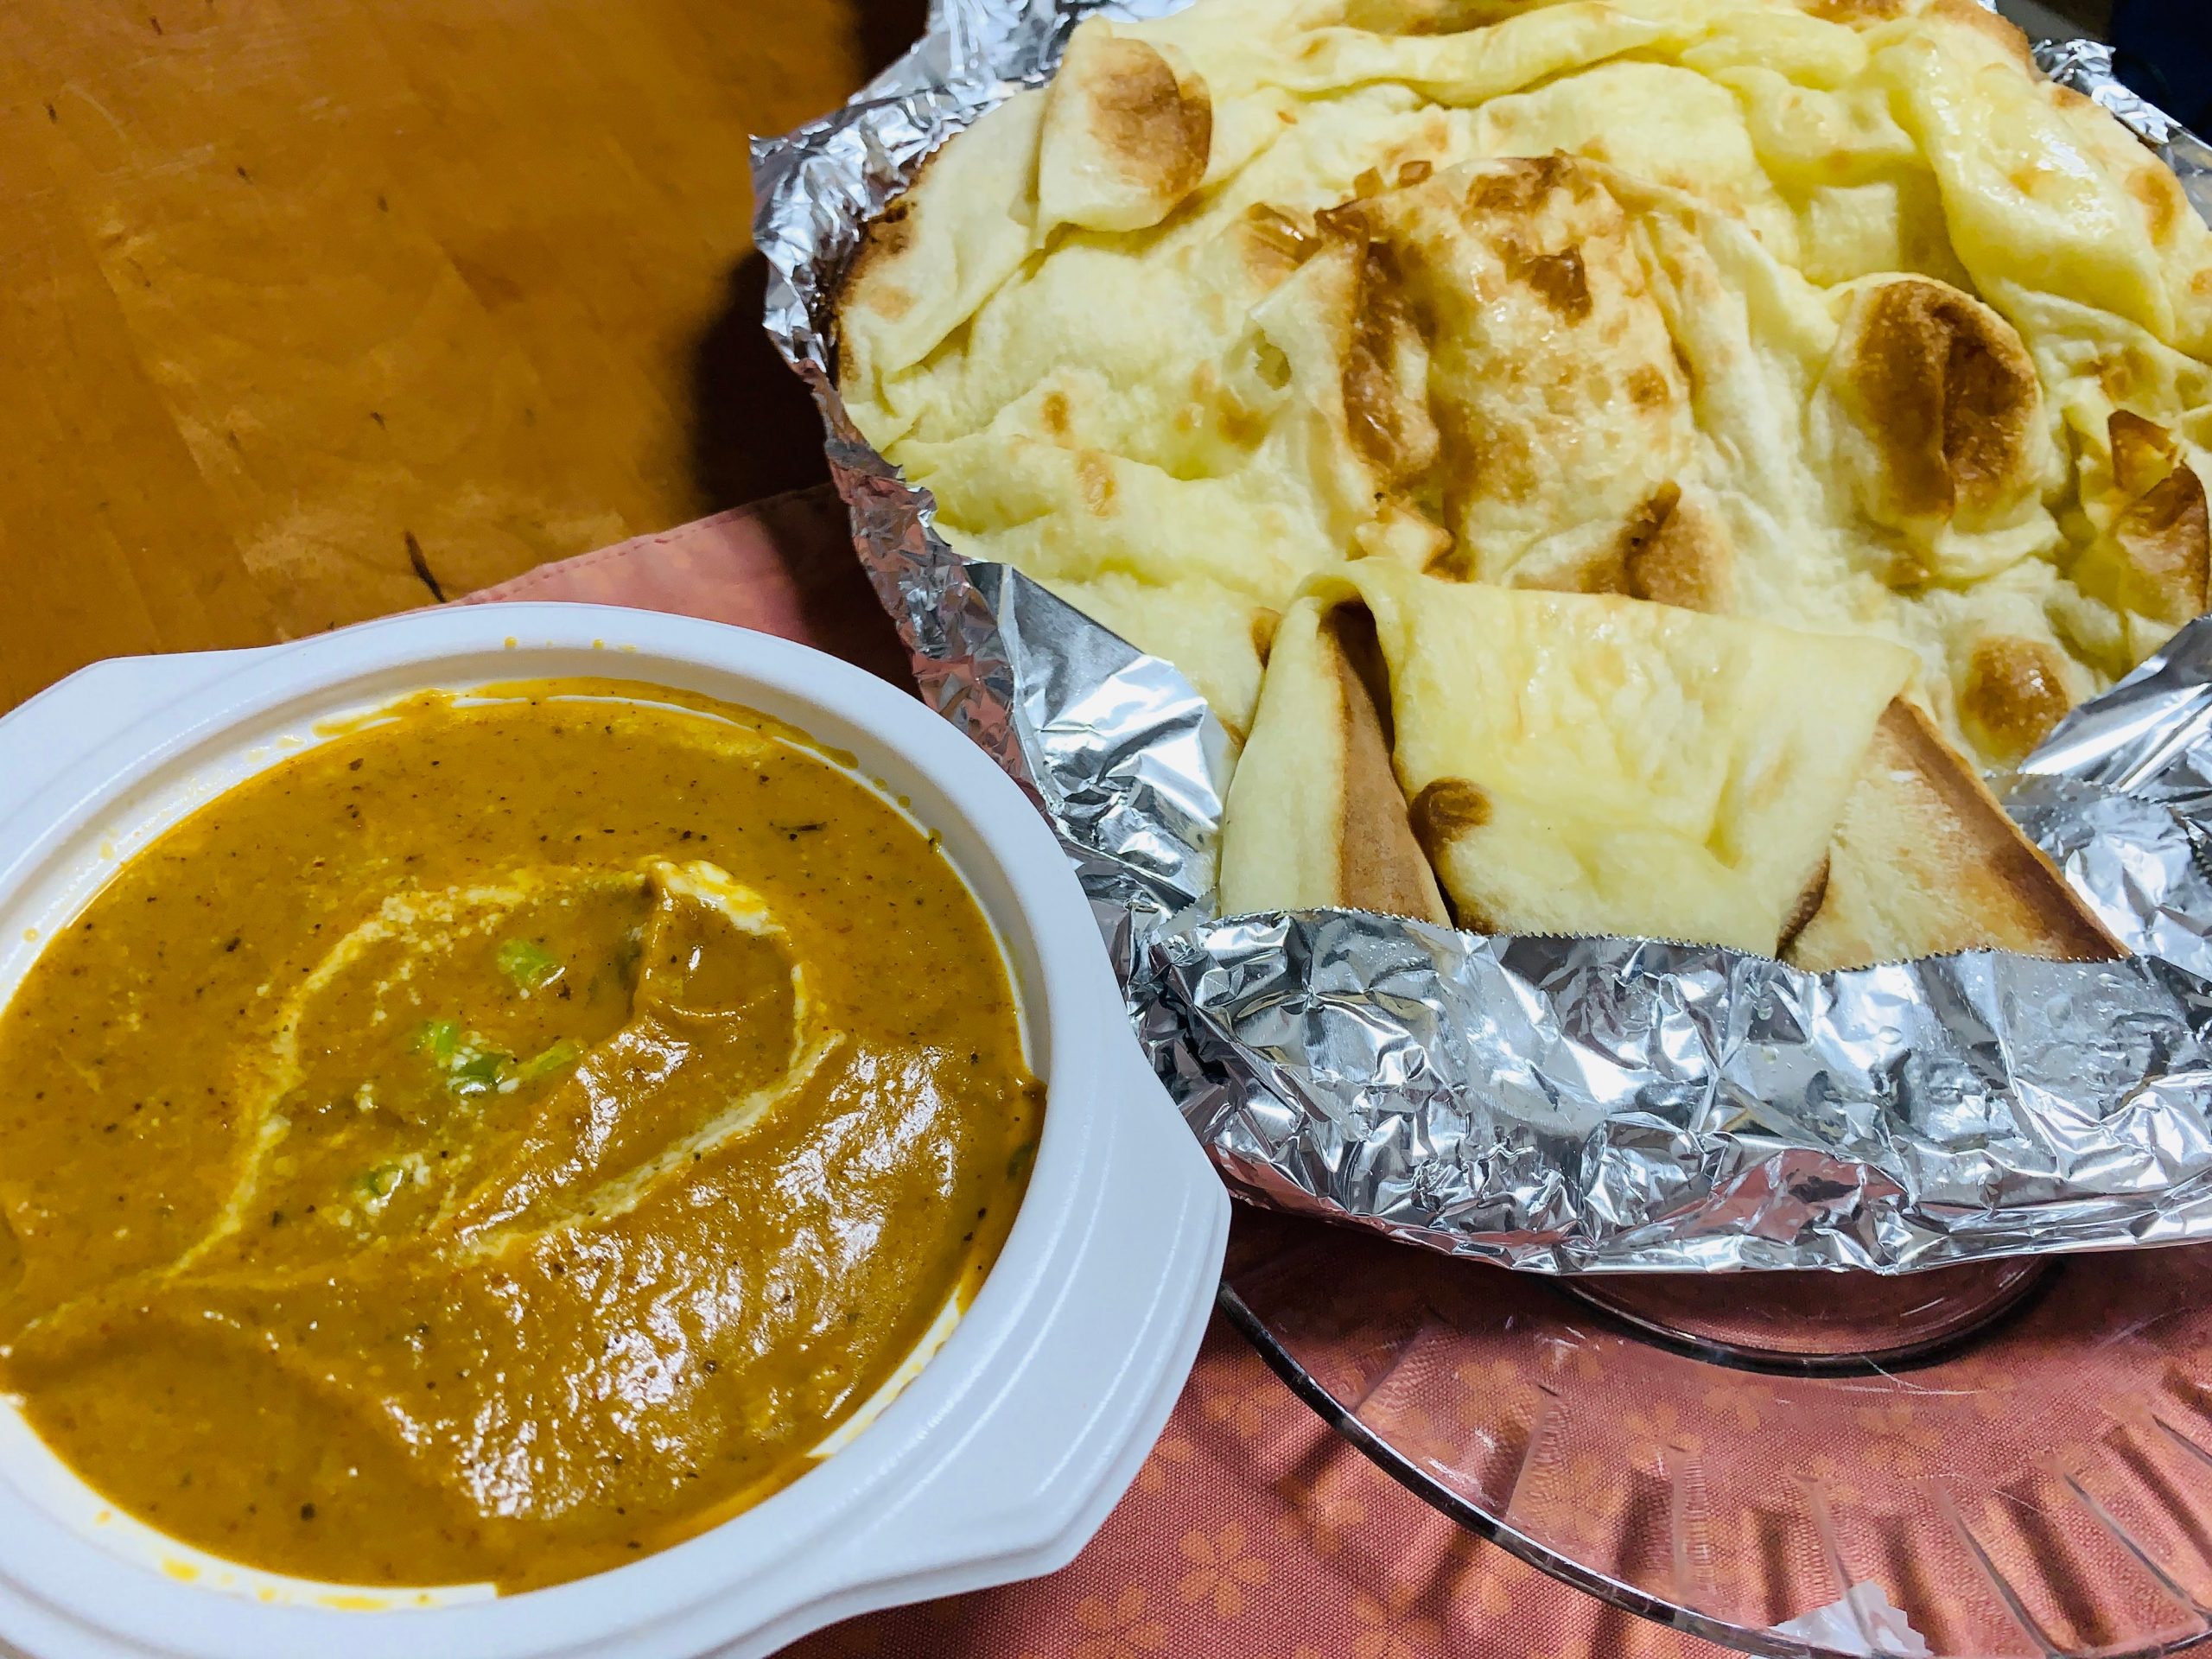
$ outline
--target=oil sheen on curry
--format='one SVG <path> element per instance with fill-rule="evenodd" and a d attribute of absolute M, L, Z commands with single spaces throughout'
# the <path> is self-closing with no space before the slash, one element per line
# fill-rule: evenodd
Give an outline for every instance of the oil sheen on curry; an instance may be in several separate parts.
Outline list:
<path fill-rule="evenodd" d="M 977 904 L 931 837 L 798 734 L 749 712 L 613 683 L 547 682 L 408 700 L 258 775 L 199 810 L 132 860 L 42 953 L 0 1021 L 0 1375 L 47 1444 L 116 1504 L 178 1539 L 245 1564 L 341 1584 L 546 1583 L 614 1566 L 700 1530 L 802 1474 L 823 1440 L 893 1377 L 947 1307 L 979 1287 L 1014 1217 L 1042 1115 L 1001 953 Z"/>

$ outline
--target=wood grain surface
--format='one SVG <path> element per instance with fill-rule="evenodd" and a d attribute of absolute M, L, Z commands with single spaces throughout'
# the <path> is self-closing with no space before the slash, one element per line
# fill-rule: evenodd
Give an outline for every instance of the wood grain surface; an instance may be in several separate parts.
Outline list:
<path fill-rule="evenodd" d="M 556 559 L 820 477 L 817 429 L 810 406 L 760 334 L 760 261 L 749 251 L 747 141 L 832 106 L 919 31 L 919 0 L 13 0 L 0 10 L 0 709 L 99 656 L 269 642 L 458 594 Z"/>

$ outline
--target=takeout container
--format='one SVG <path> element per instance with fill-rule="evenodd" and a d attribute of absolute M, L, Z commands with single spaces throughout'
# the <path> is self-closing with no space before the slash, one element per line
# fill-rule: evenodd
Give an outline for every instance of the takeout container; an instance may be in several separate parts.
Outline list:
<path fill-rule="evenodd" d="M 418 613 L 283 646 L 96 664 L 0 720 L 0 1003 L 4 1003 L 49 935 L 158 831 L 242 779 L 315 741 L 317 723 L 422 689 L 568 675 L 633 680 L 706 694 L 772 715 L 855 757 L 855 768 L 936 831 L 995 927 L 1017 988 L 1032 1066 L 1048 1085 L 1044 1128 L 1023 1207 L 995 1269 L 950 1336 L 896 1398 L 798 1481 L 747 1511 L 668 1550 L 577 1581 L 501 1599 L 478 1586 L 412 1592 L 311 1585 L 228 1564 L 177 1543 L 115 1511 L 51 1454 L 0 1398 L 0 1649 L 48 1656 L 171 1655 L 225 1659 L 353 1659 L 357 1655 L 652 1656 L 764 1654 L 828 1623 L 870 1609 L 1007 1582 L 1061 1567 L 1087 1541 L 1135 1475 L 1180 1391 L 1210 1309 L 1227 1231 L 1226 1195 L 1132 1039 L 1090 907 L 1040 815 L 988 758 L 921 703 L 860 670 L 786 641 L 696 620 L 605 607 L 494 605 Z"/>

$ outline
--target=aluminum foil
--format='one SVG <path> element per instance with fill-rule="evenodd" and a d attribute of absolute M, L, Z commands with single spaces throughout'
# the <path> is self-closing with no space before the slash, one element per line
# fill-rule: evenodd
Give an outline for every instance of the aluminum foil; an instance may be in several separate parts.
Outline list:
<path fill-rule="evenodd" d="M 2194 624 L 2127 682 L 2070 718 L 2015 779 L 2006 804 L 2134 951 L 2118 964 L 2056 964 L 1986 951 L 1818 976 L 1725 950 L 1637 940 L 1490 938 L 1353 912 L 1216 917 L 1210 892 L 1228 756 L 1226 735 L 1186 681 L 1007 566 L 963 561 L 932 530 L 933 504 L 860 438 L 833 390 L 829 352 L 836 287 L 867 221 L 908 184 L 931 149 L 1020 87 L 1047 79 L 1076 22 L 1164 14 L 1180 0 L 934 0 L 924 40 L 840 111 L 754 148 L 755 241 L 768 260 L 767 331 L 815 394 L 861 560 L 912 652 L 923 694 L 1020 780 L 1057 828 L 1116 957 L 1137 1033 L 1193 1130 L 1247 1197 L 1517 1268 L 1544 1272 L 1835 1268 L 1896 1272 L 1981 1257 L 2212 1237 L 2212 620 Z M 2212 152 L 2113 79 L 2102 48 L 2074 41 L 2037 48 L 2050 73 L 2110 108 L 2173 165 L 2203 209 Z"/>

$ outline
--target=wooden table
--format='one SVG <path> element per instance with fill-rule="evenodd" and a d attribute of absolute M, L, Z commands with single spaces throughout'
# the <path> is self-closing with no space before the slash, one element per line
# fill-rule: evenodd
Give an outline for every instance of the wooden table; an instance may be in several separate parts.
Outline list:
<path fill-rule="evenodd" d="M 818 478 L 821 465 L 812 410 L 759 332 L 762 268 L 748 245 L 747 134 L 781 130 L 835 104 L 919 32 L 922 0 L 10 0 L 0 7 L 0 709 L 101 655 L 269 642 L 468 591 L 535 565 Z"/>

